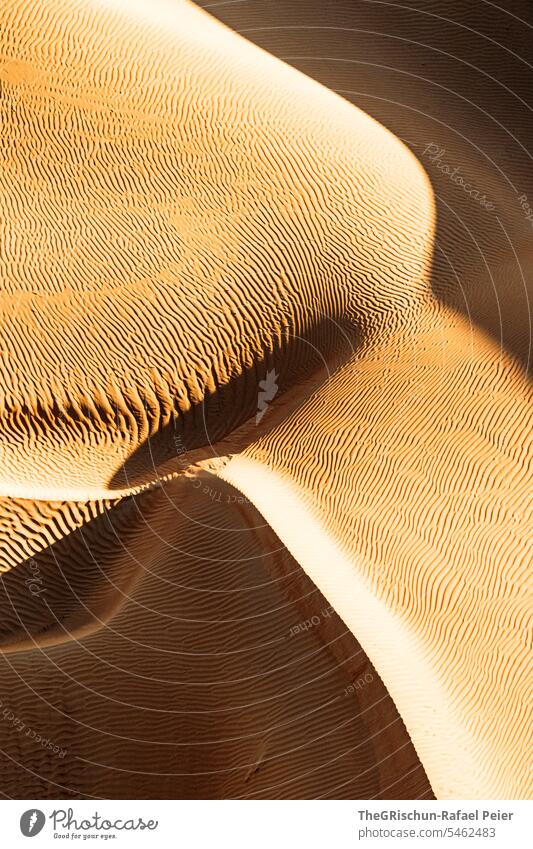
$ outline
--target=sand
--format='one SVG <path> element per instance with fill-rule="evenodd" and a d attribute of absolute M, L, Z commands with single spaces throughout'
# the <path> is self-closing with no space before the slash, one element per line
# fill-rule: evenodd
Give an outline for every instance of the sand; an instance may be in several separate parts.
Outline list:
<path fill-rule="evenodd" d="M 516 195 L 529 178 L 521 157 L 505 147 L 501 166 L 458 145 L 457 139 L 486 137 L 485 118 L 452 103 L 436 137 L 426 127 L 443 106 L 428 85 L 416 116 L 399 99 L 397 73 L 378 80 L 363 61 L 359 79 L 383 106 L 371 118 L 365 93 L 356 107 L 331 89 L 351 95 L 323 72 L 325 87 L 183 1 L 13 0 L 3 9 L 0 42 L 2 289 L 0 296 L 0 471 L 1 667 L 3 793 L 17 798 L 200 798 L 521 798 L 530 796 L 531 614 L 530 579 L 531 393 L 527 375 L 530 327 L 524 294 L 530 251 L 526 217 Z M 247 3 L 226 13 L 232 26 L 257 41 L 270 11 Z M 408 13 L 401 23 L 412 35 L 425 28 L 423 14 Z M 405 61 L 398 33 L 391 49 L 398 70 Z M 278 43 L 279 56 L 305 66 L 305 61 Z M 451 173 L 458 161 L 468 182 Z"/>

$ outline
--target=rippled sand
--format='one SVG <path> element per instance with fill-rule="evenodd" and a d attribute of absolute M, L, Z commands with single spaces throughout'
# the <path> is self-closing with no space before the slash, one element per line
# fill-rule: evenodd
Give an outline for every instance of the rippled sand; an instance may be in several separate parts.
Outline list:
<path fill-rule="evenodd" d="M 530 796 L 531 674 L 531 391 L 527 376 L 529 319 L 517 294 L 530 256 L 522 209 L 479 164 L 468 171 L 494 201 L 513 258 L 493 235 L 494 219 L 442 171 L 442 160 L 413 141 L 418 156 L 367 113 L 181 0 L 145 3 L 122 0 L 12 0 L 0 12 L 1 210 L 0 552 L 1 588 L 0 743 L 4 794 L 15 797 L 310 798 L 517 798 Z M 485 263 L 482 271 L 464 238 L 467 230 Z M 410 135 L 426 140 L 421 116 Z M 494 286 L 487 296 L 485 269 Z"/>

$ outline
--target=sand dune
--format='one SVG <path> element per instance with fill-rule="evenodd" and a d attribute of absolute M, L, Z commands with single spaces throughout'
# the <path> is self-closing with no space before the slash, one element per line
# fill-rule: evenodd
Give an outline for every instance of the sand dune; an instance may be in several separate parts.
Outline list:
<path fill-rule="evenodd" d="M 521 796 L 528 786 L 529 734 L 531 596 L 527 591 L 531 559 L 530 464 L 530 389 L 518 368 L 505 360 L 497 349 L 461 321 L 436 315 L 419 324 L 414 335 L 397 336 L 354 359 L 302 408 L 275 431 L 229 463 L 222 474 L 250 498 L 355 633 L 385 681 L 407 725 L 437 796 L 445 798 L 496 798 Z"/>
<path fill-rule="evenodd" d="M 410 313 L 429 288 L 424 283 L 431 247 L 431 198 L 422 169 L 391 135 L 360 111 L 226 31 L 187 3 L 154 3 L 153 22 L 147 22 L 140 4 L 95 4 L 72 2 L 15 4 L 3 28 L 5 157 L 1 187 L 7 230 L 4 272 L 9 290 L 2 295 L 2 345 L 12 353 L 3 377 L 2 493 L 9 496 L 52 499 L 104 497 L 126 491 L 154 479 L 154 466 L 176 454 L 176 435 L 191 450 L 223 436 L 256 412 L 258 380 L 274 367 L 287 388 L 309 373 L 338 342 L 337 321 L 363 336 Z M 83 50 L 59 49 L 61 32 L 72 27 L 74 9 Z M 30 206 L 26 201 L 37 166 L 39 190 Z M 43 38 L 22 41 L 25 32 L 38 30 Z M 21 62 L 30 81 L 20 86 Z M 29 358 L 42 367 L 27 368 Z"/>
<path fill-rule="evenodd" d="M 71 532 L 60 534 L 67 505 L 55 505 L 55 526 L 61 541 L 34 554 L 33 563 L 13 568 L 4 578 L 2 589 L 2 697 L 5 706 L 16 718 L 2 723 L 2 786 L 9 795 L 47 797 L 293 798 L 414 797 L 431 793 L 427 778 L 391 699 L 358 643 L 268 527 L 261 527 L 261 517 L 250 507 L 245 511 L 231 501 L 239 493 L 206 472 L 125 501 Z M 25 732 L 32 728 L 61 751 L 55 754 Z M 29 585 L 42 590 L 28 601 L 28 579 L 43 582 Z M 109 620 L 105 606 L 112 598 L 116 603 Z M 81 637 L 87 623 L 93 623 L 93 635 Z M 205 494 L 206 487 L 217 494 L 214 499 Z"/>
<path fill-rule="evenodd" d="M 446 181 L 444 195 L 431 189 L 441 160 L 408 148 L 368 114 L 182 1 L 12 0 L 1 11 L 0 58 L 2 273 L 1 312 L 0 529 L 2 688 L 14 717 L 1 726 L 6 795 L 38 797 L 374 797 L 509 798 L 530 796 L 527 756 L 530 730 L 531 598 L 528 587 L 531 533 L 531 395 L 526 373 L 530 329 L 521 299 L 530 250 L 510 191 L 476 162 L 467 170 L 497 204 L 504 236 L 464 191 L 451 213 L 440 214 L 456 184 Z M 66 752 L 61 756 L 22 733 L 15 718 Z M 409 130 L 422 139 L 425 115 Z M 389 126 L 402 126 L 391 105 Z"/>

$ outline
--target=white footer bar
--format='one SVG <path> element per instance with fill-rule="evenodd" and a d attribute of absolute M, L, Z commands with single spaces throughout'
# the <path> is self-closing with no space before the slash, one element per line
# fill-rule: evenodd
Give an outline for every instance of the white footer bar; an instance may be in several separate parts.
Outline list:
<path fill-rule="evenodd" d="M 8 800 L 0 802 L 2 842 L 6 847 L 31 846 L 36 849 L 67 844 L 127 847 L 192 847 L 224 849 L 289 849 L 296 846 L 308 849 L 324 849 L 335 846 L 374 849 L 385 847 L 451 847 L 498 849 L 521 849 L 530 845 L 533 828 L 532 802 L 500 801 L 463 802 L 405 801 L 265 801 L 95 800 L 91 801 L 37 800 Z"/>

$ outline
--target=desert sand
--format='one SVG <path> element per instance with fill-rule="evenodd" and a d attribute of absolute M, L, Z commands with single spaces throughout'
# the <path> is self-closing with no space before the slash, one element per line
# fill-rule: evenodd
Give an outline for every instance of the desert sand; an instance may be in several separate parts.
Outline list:
<path fill-rule="evenodd" d="M 531 706 L 531 404 L 527 284 L 531 255 L 526 216 L 517 198 L 531 180 L 521 158 L 504 146 L 500 161 L 458 150 L 456 138 L 479 138 L 487 112 L 451 105 L 436 138 L 425 126 L 441 95 L 418 100 L 419 115 L 398 105 L 396 77 L 373 84 L 371 63 L 360 70 L 360 84 L 383 101 L 380 120 L 311 78 L 183 0 L 10 0 L 0 12 L 1 213 L 0 434 L 1 706 L 0 741 L 4 795 L 31 798 L 522 798 L 530 796 Z M 245 6 L 227 23 L 256 40 L 263 11 Z M 442 165 L 459 160 L 467 177 L 460 185 Z M 425 26 L 421 14 L 402 18 L 410 33 Z M 403 61 L 398 36 L 391 49 L 398 69 Z"/>

